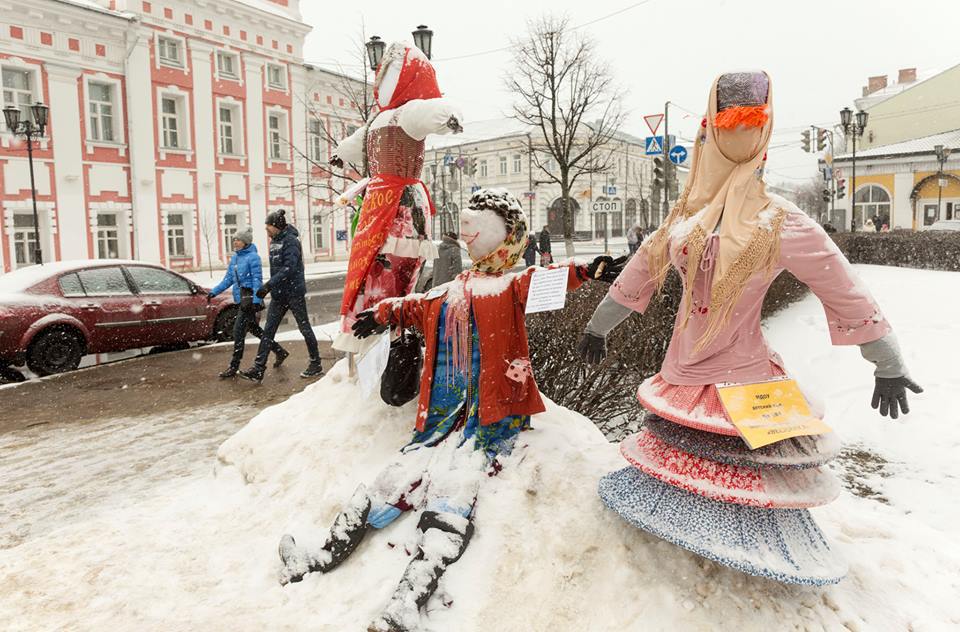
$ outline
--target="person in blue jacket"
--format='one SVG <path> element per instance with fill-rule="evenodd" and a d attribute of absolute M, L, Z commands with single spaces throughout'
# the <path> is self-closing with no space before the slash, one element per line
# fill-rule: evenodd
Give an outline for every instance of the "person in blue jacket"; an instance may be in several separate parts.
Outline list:
<path fill-rule="evenodd" d="M 310 359 L 309 365 L 300 375 L 304 378 L 323 376 L 317 341 L 308 317 L 306 303 L 306 289 L 302 248 L 296 228 L 287 224 L 284 209 L 267 214 L 265 222 L 266 230 L 271 239 L 270 252 L 270 279 L 256 291 L 257 298 L 264 298 L 270 293 L 271 301 L 268 307 L 266 323 L 254 364 L 251 368 L 238 373 L 239 377 L 259 383 L 264 377 L 267 358 L 273 339 L 282 319 L 288 310 L 292 313 L 307 346 Z"/>
<path fill-rule="evenodd" d="M 237 375 L 244 351 L 246 332 L 264 341 L 264 331 L 258 324 L 258 312 L 263 308 L 263 300 L 255 295 L 262 285 L 262 264 L 256 247 L 252 242 L 252 228 L 246 228 L 237 232 L 233 239 L 234 252 L 223 280 L 209 292 L 208 297 L 212 298 L 231 287 L 234 300 L 239 307 L 235 322 L 233 335 L 234 345 L 233 353 L 229 367 L 218 375 L 225 379 Z M 290 353 L 270 338 L 265 340 L 276 355 L 274 367 L 279 367 Z"/>

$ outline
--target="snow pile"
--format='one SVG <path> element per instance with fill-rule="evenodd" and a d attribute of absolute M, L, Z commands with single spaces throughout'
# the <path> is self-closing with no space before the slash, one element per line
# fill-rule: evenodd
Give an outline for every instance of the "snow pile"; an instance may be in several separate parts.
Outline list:
<path fill-rule="evenodd" d="M 960 516 L 960 428 L 953 414 L 960 377 L 953 364 L 960 351 L 960 298 L 955 291 L 960 273 L 860 267 L 897 331 L 914 376 L 928 391 L 911 399 L 914 413 L 898 422 L 880 419 L 868 406 L 872 385 L 871 368 L 854 348 L 830 347 L 821 306 L 812 296 L 768 322 L 768 338 L 807 387 L 827 400 L 828 420 L 849 446 L 836 471 L 860 496 L 845 491 L 837 502 L 813 512 L 851 568 L 847 580 L 829 588 L 787 586 L 745 575 L 703 559 L 631 527 L 601 503 L 596 491 L 600 477 L 627 464 L 588 419 L 548 402 L 498 476 L 481 482 L 473 538 L 463 557 L 445 575 L 423 621 L 425 630 L 487 631 L 716 629 L 936 630 L 960 626 L 960 557 L 954 536 Z M 0 617 L 5 629 L 144 630 L 362 630 L 383 610 L 416 549 L 416 515 L 404 516 L 382 531 L 370 533 L 350 559 L 328 575 L 308 575 L 302 583 L 279 586 L 277 546 L 282 533 L 294 533 L 298 544 L 317 544 L 361 483 L 370 484 L 409 439 L 415 412 L 414 404 L 396 410 L 363 396 L 340 364 L 323 379 L 282 404 L 265 410 L 222 446 L 212 475 L 179 479 L 131 494 L 129 504 L 70 520 L 0 552 Z"/>

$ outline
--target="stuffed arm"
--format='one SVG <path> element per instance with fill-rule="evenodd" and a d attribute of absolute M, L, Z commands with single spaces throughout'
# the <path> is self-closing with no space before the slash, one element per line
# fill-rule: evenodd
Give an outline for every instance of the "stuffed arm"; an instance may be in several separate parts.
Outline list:
<path fill-rule="evenodd" d="M 417 140 L 423 140 L 430 134 L 442 134 L 462 132 L 463 117 L 458 108 L 448 99 L 442 97 L 431 99 L 416 99 L 405 104 L 399 109 L 397 123 L 408 135 Z"/>
<path fill-rule="evenodd" d="M 356 130 L 349 136 L 341 140 L 338 144 L 330 161 L 334 166 L 341 167 L 347 164 L 353 164 L 360 165 L 363 161 L 363 147 L 367 126 L 362 126 Z"/>

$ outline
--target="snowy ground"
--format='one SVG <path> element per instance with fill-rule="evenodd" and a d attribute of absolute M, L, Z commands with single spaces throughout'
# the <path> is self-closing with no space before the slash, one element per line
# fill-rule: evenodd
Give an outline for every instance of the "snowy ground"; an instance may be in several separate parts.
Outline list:
<path fill-rule="evenodd" d="M 960 351 L 960 274 L 858 266 L 894 325 L 915 378 L 928 392 L 912 398 L 913 414 L 896 422 L 879 418 L 869 407 L 872 373 L 855 348 L 830 348 L 822 310 L 811 296 L 768 322 L 768 336 L 799 380 L 826 401 L 829 421 L 850 447 L 838 469 L 853 491 L 814 513 L 852 568 L 844 583 L 823 589 L 789 587 L 747 576 L 706 561 L 630 527 L 602 505 L 596 494 L 597 479 L 625 462 L 586 418 L 549 404 L 498 477 L 486 481 L 478 501 L 476 536 L 466 554 L 446 575 L 440 589 L 454 601 L 450 608 L 432 602 L 424 625 L 427 630 L 585 630 L 764 629 L 937 630 L 960 627 L 960 548 L 955 541 L 960 512 L 960 467 L 955 456 L 960 440 L 956 397 L 960 375 L 952 366 Z M 65 429 L 31 445 L 31 454 L 16 454 L 17 435 L 5 437 L 0 480 L 8 481 L 21 468 L 29 469 L 40 484 L 16 488 L 43 503 L 45 479 L 117 467 L 169 467 L 172 478 L 118 490 L 108 498 L 90 498 L 85 511 L 54 515 L 20 541 L 0 543 L 0 618 L 6 629 L 137 630 L 362 630 L 385 603 L 404 568 L 415 533 L 413 515 L 368 538 L 350 560 L 329 576 L 309 576 L 303 583 L 281 588 L 276 582 L 276 544 L 284 531 L 315 539 L 360 482 L 369 481 L 407 439 L 413 408 L 389 409 L 375 401 L 363 399 L 340 365 L 321 381 L 282 404 L 269 408 L 221 446 L 218 460 L 186 467 L 149 463 L 149 441 L 119 436 L 115 452 L 64 463 L 56 456 L 84 435 Z"/>

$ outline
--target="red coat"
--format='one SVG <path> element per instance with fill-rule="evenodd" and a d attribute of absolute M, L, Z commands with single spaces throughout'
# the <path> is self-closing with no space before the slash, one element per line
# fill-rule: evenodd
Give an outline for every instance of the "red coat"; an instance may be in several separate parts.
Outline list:
<path fill-rule="evenodd" d="M 499 294 L 474 296 L 472 304 L 480 342 L 480 425 L 490 425 L 510 415 L 530 415 L 543 412 L 545 408 L 533 376 L 525 386 L 508 378 L 505 371 L 514 359 L 529 359 L 529 349 L 525 323 L 525 306 L 532 273 L 537 269 L 530 268 L 522 273 L 517 274 Z M 446 293 L 434 293 L 410 295 L 402 299 L 389 299 L 377 304 L 376 319 L 381 324 L 398 324 L 402 317 L 404 325 L 413 326 L 425 334 L 426 351 L 421 380 L 416 429 L 421 432 L 427 419 L 438 339 L 439 320 Z M 577 289 L 586 277 L 586 266 L 569 265 L 568 290 Z M 453 283 L 458 282 L 466 273 L 462 273 Z"/>

